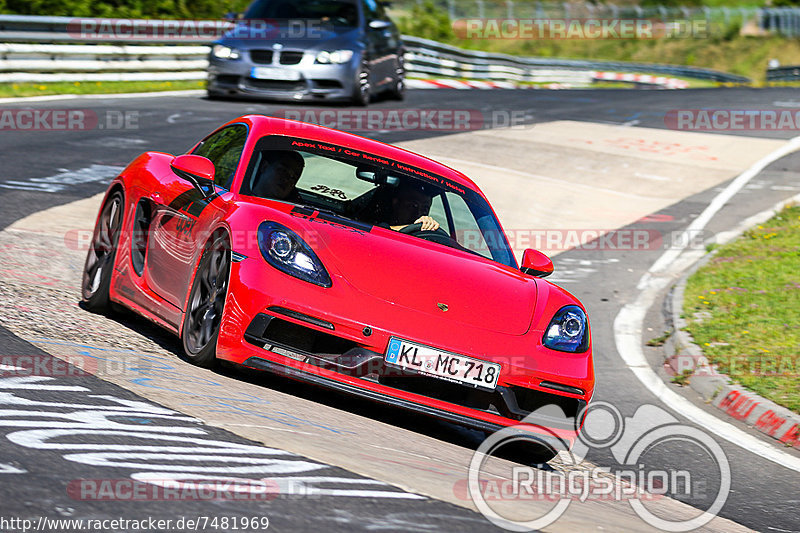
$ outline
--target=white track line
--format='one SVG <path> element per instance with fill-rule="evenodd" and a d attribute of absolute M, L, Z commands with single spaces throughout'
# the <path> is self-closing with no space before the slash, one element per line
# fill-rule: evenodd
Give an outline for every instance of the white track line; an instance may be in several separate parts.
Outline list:
<path fill-rule="evenodd" d="M 705 250 L 693 250 L 686 252 L 689 240 L 679 240 L 684 246 L 676 250 L 667 250 L 642 277 L 637 287 L 641 291 L 634 302 L 623 306 L 614 322 L 614 332 L 617 351 L 625 363 L 639 380 L 670 409 L 694 422 L 706 430 L 744 449 L 787 468 L 800 472 L 800 458 L 782 451 L 773 446 L 696 406 L 669 388 L 650 366 L 642 350 L 642 329 L 645 315 L 661 291 L 665 288 L 682 272 L 705 254 Z M 691 223 L 685 231 L 686 235 L 703 229 L 718 211 L 755 176 L 771 163 L 795 151 L 800 149 L 800 137 L 795 137 L 779 149 L 761 159 L 735 179 L 713 199 L 700 216 Z"/>

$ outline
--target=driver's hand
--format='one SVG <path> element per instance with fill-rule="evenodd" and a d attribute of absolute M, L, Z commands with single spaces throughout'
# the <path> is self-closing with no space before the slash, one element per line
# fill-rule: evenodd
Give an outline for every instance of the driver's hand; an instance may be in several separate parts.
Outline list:
<path fill-rule="evenodd" d="M 422 225 L 421 230 L 426 231 L 433 231 L 437 230 L 440 226 L 436 220 L 429 216 L 421 216 L 413 223 L 421 223 Z"/>

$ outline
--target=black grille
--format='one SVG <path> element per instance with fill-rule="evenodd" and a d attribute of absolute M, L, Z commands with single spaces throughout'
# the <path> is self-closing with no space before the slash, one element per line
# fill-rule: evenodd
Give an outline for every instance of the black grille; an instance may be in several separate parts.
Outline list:
<path fill-rule="evenodd" d="M 235 75 L 219 75 L 216 77 L 216 81 L 218 84 L 231 85 L 237 85 L 239 80 L 239 76 Z"/>
<path fill-rule="evenodd" d="M 384 355 L 362 347 L 353 341 L 266 314 L 258 314 L 249 325 L 244 338 L 251 344 L 281 353 L 275 346 L 282 347 L 295 352 L 295 356 L 288 356 L 334 371 L 360 377 L 376 376 L 380 383 L 387 386 L 469 408 L 480 410 L 519 420 L 542 408 L 535 420 L 541 420 L 549 427 L 574 429 L 574 420 L 587 403 L 583 400 L 516 386 L 497 386 L 495 390 L 479 389 L 407 371 L 393 365 L 384 364 Z M 554 413 L 548 406 L 558 406 L 565 416 Z M 300 320 L 319 319 L 295 312 Z"/>
<path fill-rule="evenodd" d="M 519 408 L 525 411 L 531 412 L 548 405 L 555 405 L 561 408 L 568 418 L 575 418 L 585 403 L 581 400 L 556 394 L 551 394 L 538 390 L 512 386 L 510 388 L 514 394 Z"/>
<path fill-rule="evenodd" d="M 257 89 L 283 91 L 300 91 L 306 88 L 305 82 L 301 81 L 279 80 L 264 80 L 252 78 L 248 78 L 247 81 L 248 85 Z"/>
<path fill-rule="evenodd" d="M 246 335 L 248 339 L 254 342 L 274 343 L 308 354 L 342 354 L 358 346 L 352 341 L 284 320 L 280 318 L 263 315 L 258 315 L 248 328 Z"/>
<path fill-rule="evenodd" d="M 315 79 L 317 80 L 312 80 L 312 82 L 316 88 L 323 89 L 339 89 L 343 87 L 340 81 L 336 80 L 322 79 Z"/>
<path fill-rule="evenodd" d="M 379 383 L 413 393 L 475 409 L 500 411 L 496 408 L 492 409 L 497 400 L 493 392 L 470 388 L 462 385 L 435 378 L 413 374 L 397 376 L 398 370 L 390 369 L 394 376 L 380 376 Z"/>
<path fill-rule="evenodd" d="M 279 58 L 279 63 L 285 65 L 295 65 L 300 63 L 303 57 L 303 51 L 282 51 Z"/>
<path fill-rule="evenodd" d="M 250 55 L 251 59 L 254 63 L 265 64 L 271 64 L 273 59 L 273 50 L 261 50 L 255 49 L 250 51 Z"/>

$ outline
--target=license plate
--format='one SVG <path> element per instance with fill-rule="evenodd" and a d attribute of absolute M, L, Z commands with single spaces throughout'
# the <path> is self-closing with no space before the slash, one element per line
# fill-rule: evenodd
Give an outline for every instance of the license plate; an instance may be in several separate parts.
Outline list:
<path fill-rule="evenodd" d="M 258 79 L 294 81 L 299 80 L 301 76 L 299 71 L 277 67 L 252 67 L 251 72 L 251 77 Z"/>
<path fill-rule="evenodd" d="M 426 375 L 470 386 L 495 390 L 502 365 L 444 351 L 431 347 L 392 337 L 385 356 L 385 362 Z"/>

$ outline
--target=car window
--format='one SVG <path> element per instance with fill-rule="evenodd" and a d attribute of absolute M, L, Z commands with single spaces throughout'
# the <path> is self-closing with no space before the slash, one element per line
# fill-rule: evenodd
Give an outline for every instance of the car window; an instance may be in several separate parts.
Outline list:
<path fill-rule="evenodd" d="M 449 234 L 452 234 L 445 207 L 441 194 L 433 197 L 431 208 L 429 212 L 429 215 L 440 223 L 440 227 Z"/>
<path fill-rule="evenodd" d="M 317 20 L 347 27 L 353 27 L 358 25 L 358 12 L 357 7 L 353 0 L 307 0 L 300 2 L 293 0 L 256 0 L 245 13 L 244 18 L 257 20 L 264 19 L 275 19 L 284 20 L 288 19 Z"/>
<path fill-rule="evenodd" d="M 412 225 L 419 216 L 432 216 L 441 226 L 437 232 L 413 231 L 409 234 L 446 246 L 470 252 L 515 268 L 516 261 L 499 224 L 490 207 L 479 193 L 451 179 L 436 175 L 427 170 L 351 148 L 286 136 L 270 135 L 260 138 L 254 148 L 240 192 L 244 195 L 263 197 L 313 208 L 329 216 L 368 228 L 375 226 L 397 229 Z M 287 188 L 287 174 L 293 175 Z M 274 188 L 268 184 L 284 184 Z M 301 157 L 303 165 L 299 168 Z"/>
<path fill-rule="evenodd" d="M 365 15 L 367 22 L 374 20 L 379 20 L 383 18 L 380 11 L 380 6 L 376 0 L 362 0 L 362 4 L 364 9 Z"/>
<path fill-rule="evenodd" d="M 214 163 L 215 169 L 215 183 L 219 186 L 229 190 L 238 165 L 247 136 L 247 127 L 242 124 L 236 124 L 214 133 L 201 142 L 192 154 L 206 157 Z"/>
<path fill-rule="evenodd" d="M 490 258 L 489 249 L 478 224 L 469 209 L 465 201 L 460 196 L 453 193 L 446 193 L 447 200 L 453 217 L 454 225 L 458 229 L 456 233 L 456 238 L 460 245 L 474 252 L 475 252 Z"/>
<path fill-rule="evenodd" d="M 336 202 L 344 202 L 354 199 L 375 188 L 374 184 L 368 183 L 355 178 L 355 167 L 351 164 L 331 158 L 303 151 L 297 151 L 303 158 L 303 169 L 296 184 L 296 188 L 312 197 L 317 196 Z M 260 174 L 265 167 L 269 165 L 270 152 L 276 151 L 267 149 L 254 152 L 252 164 L 245 177 L 241 192 L 245 194 L 260 195 L 256 192 L 258 181 L 263 178 Z"/>

